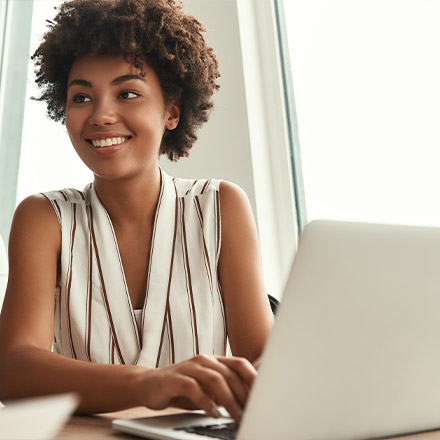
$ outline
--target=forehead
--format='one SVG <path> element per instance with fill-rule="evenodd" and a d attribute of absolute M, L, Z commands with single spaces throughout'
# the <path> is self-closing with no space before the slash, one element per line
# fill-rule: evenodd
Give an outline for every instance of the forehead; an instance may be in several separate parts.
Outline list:
<path fill-rule="evenodd" d="M 73 80 L 77 79 L 86 80 L 92 83 L 101 82 L 110 82 L 116 78 L 125 75 L 144 75 L 146 80 L 151 81 L 158 80 L 154 70 L 145 62 L 143 62 L 142 71 L 131 63 L 127 62 L 122 55 L 118 56 L 106 55 L 87 55 L 75 59 L 70 70 L 68 78 L 69 83 Z"/>

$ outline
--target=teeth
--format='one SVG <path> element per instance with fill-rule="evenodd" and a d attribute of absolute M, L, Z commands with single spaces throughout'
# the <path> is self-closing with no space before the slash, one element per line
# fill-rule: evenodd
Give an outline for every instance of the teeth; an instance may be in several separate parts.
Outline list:
<path fill-rule="evenodd" d="M 128 140 L 128 138 L 124 138 L 119 137 L 115 138 L 109 138 L 105 139 L 91 140 L 93 146 L 95 147 L 99 147 L 99 148 L 122 144 Z"/>

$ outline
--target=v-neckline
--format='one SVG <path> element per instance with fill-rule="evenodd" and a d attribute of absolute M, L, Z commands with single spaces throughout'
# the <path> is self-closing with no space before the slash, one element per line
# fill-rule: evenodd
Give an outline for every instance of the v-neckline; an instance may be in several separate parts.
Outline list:
<path fill-rule="evenodd" d="M 142 313 L 141 329 L 137 326 L 119 251 L 113 225 L 107 211 L 99 199 L 93 184 L 91 191 L 91 208 L 93 212 L 92 219 L 96 236 L 97 250 L 96 256 L 101 282 L 102 301 L 111 330 L 114 341 L 118 348 L 125 363 L 136 364 L 141 356 L 143 365 L 155 365 L 163 322 L 161 316 L 166 311 L 167 297 L 170 275 L 170 262 L 172 258 L 174 246 L 174 235 L 177 207 L 177 191 L 173 179 L 161 170 L 161 187 L 153 225 L 153 232 L 150 247 L 146 291 Z M 116 270 L 119 264 L 120 270 Z"/>
<path fill-rule="evenodd" d="M 139 310 L 144 311 L 148 294 L 149 284 L 148 279 L 151 272 L 152 256 L 152 251 L 154 248 L 155 230 L 156 230 L 159 207 L 159 201 L 163 193 L 164 180 L 163 176 L 163 172 L 159 167 L 160 175 L 160 189 L 158 199 L 154 213 L 154 219 L 152 227 L 152 231 L 149 249 L 149 257 L 147 267 L 147 278 L 145 288 L 145 293 L 141 309 L 134 308 L 127 281 L 124 266 L 122 260 L 118 239 L 112 220 L 107 210 L 101 201 L 96 191 L 94 183 L 92 185 L 93 190 L 100 205 L 105 213 L 106 214 L 111 231 L 114 238 L 114 247 L 120 263 L 120 268 L 121 274 L 125 288 L 125 291 L 129 301 L 131 314 L 134 322 L 136 325 L 135 310 Z M 139 340 L 141 340 L 142 326 L 137 326 Z M 142 324 L 143 318 L 141 322 Z"/>

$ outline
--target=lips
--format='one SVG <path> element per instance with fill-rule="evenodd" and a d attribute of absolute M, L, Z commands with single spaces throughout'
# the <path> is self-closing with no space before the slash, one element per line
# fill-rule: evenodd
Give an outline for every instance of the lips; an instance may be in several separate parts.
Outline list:
<path fill-rule="evenodd" d="M 110 147 L 112 146 L 124 144 L 126 142 L 132 137 L 128 136 L 126 137 L 111 137 L 96 139 L 87 139 L 88 142 L 94 146 L 92 147 L 99 148 Z"/>

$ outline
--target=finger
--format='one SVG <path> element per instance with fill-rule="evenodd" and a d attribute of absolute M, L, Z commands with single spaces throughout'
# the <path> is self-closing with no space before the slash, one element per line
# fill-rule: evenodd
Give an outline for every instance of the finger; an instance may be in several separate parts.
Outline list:
<path fill-rule="evenodd" d="M 199 364 L 195 364 L 185 372 L 186 374 L 198 382 L 203 390 L 219 405 L 225 407 L 231 416 L 238 422 L 243 409 L 243 407 L 234 395 L 230 385 L 223 374 L 215 369 L 203 366 Z"/>
<path fill-rule="evenodd" d="M 185 397 L 177 397 L 172 399 L 171 398 L 170 405 L 168 406 L 189 410 L 196 410 L 201 409 L 197 406 L 196 406 L 194 402 Z"/>
<path fill-rule="evenodd" d="M 218 372 L 223 377 L 239 404 L 241 408 L 243 408 L 247 400 L 249 389 L 246 383 L 244 383 L 241 377 L 232 369 L 225 364 L 219 361 L 216 357 L 212 356 L 199 355 L 194 358 L 193 361 L 205 368 Z M 209 380 L 219 380 L 219 378 L 215 375 Z M 215 382 L 213 386 L 217 385 Z"/>
<path fill-rule="evenodd" d="M 250 388 L 257 375 L 257 370 L 247 359 L 239 357 L 228 357 L 218 356 L 217 358 L 219 362 L 223 363 L 236 373 L 245 384 Z"/>
<path fill-rule="evenodd" d="M 172 399 L 169 406 L 180 408 L 188 410 L 198 410 L 202 409 L 193 402 L 187 398 L 185 397 L 179 397 Z M 223 417 L 214 401 L 211 400 L 210 405 L 212 409 L 212 414 L 208 414 L 212 417 L 218 418 L 219 417 Z"/>
<path fill-rule="evenodd" d="M 175 376 L 173 383 L 175 382 L 172 387 L 175 395 L 170 402 L 173 406 L 177 406 L 183 408 L 191 408 L 193 409 L 198 408 L 203 410 L 212 417 L 217 418 L 221 416 L 217 406 L 201 387 L 197 380 L 191 377 L 182 374 Z M 192 402 L 192 406 L 190 402 Z"/>

